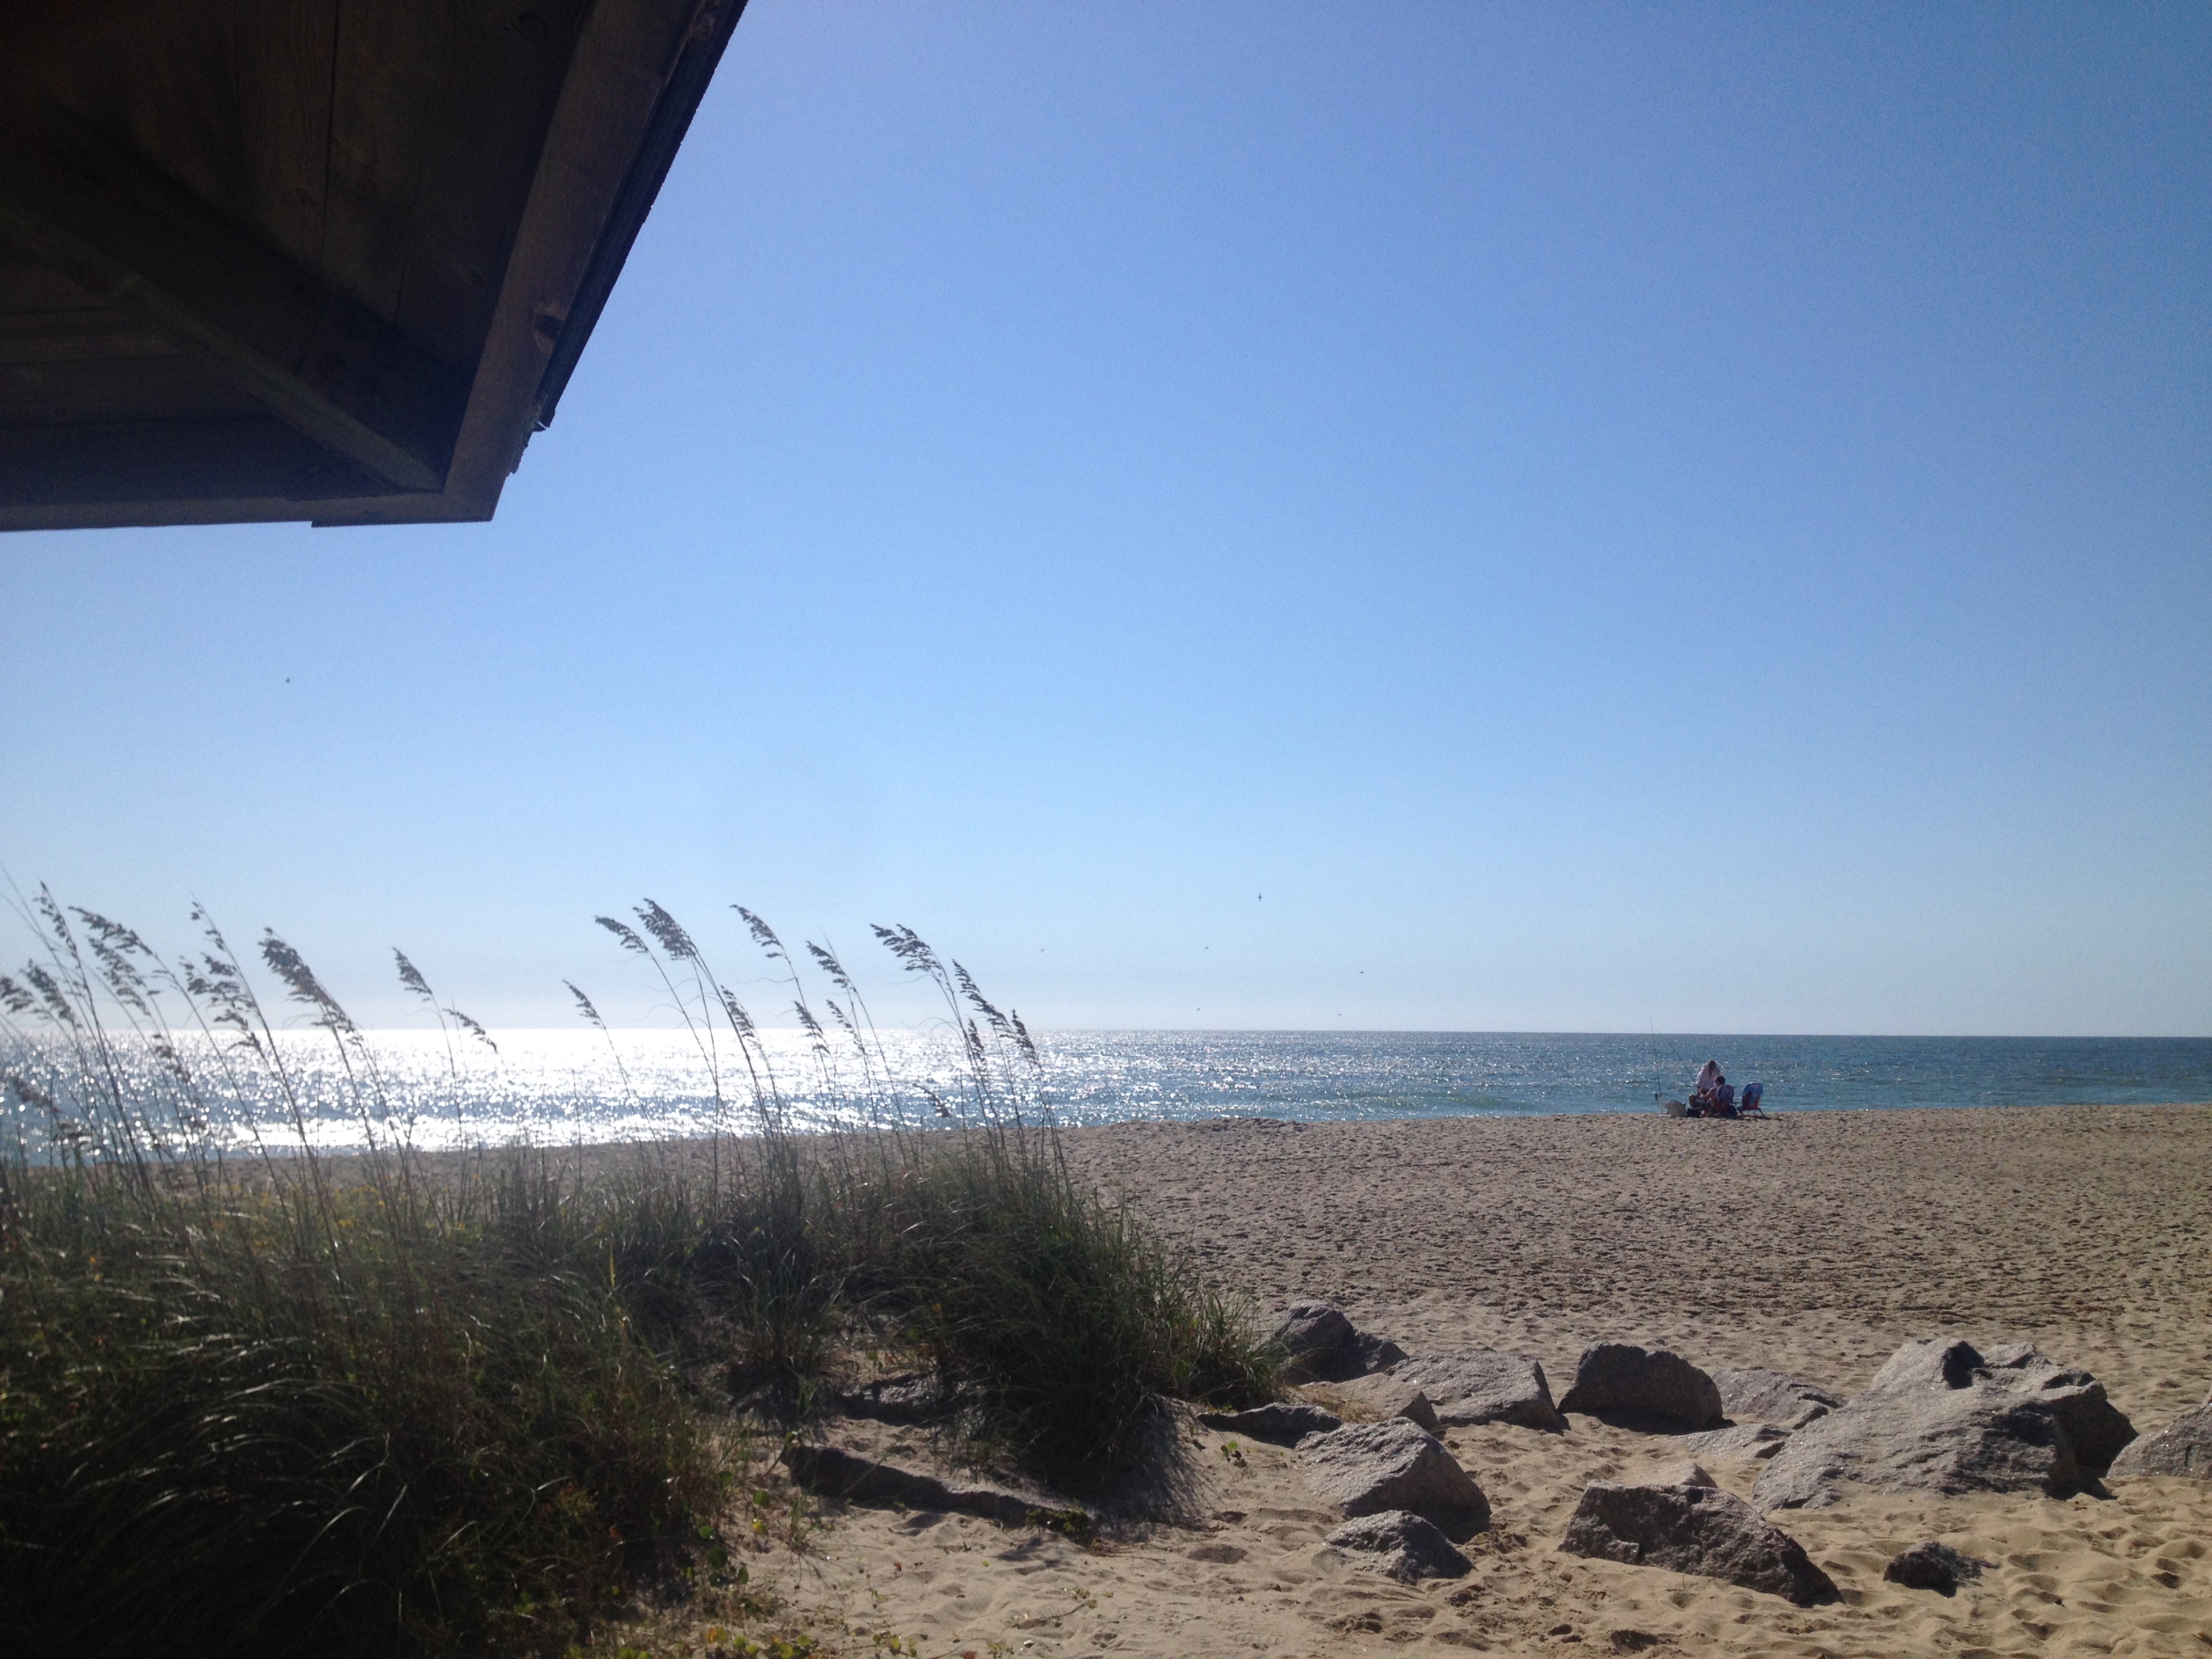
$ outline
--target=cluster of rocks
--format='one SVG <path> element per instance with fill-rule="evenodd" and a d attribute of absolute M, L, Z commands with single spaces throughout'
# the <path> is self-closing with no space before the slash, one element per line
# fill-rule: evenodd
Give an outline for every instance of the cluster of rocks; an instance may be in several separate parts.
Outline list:
<path fill-rule="evenodd" d="M 1777 1370 L 1705 1370 L 1671 1351 L 1603 1342 L 1583 1352 L 1569 1389 L 1555 1403 L 1540 1364 L 1525 1355 L 1472 1349 L 1413 1358 L 1395 1343 L 1360 1331 L 1340 1308 L 1310 1300 L 1291 1306 L 1274 1333 L 1293 1380 L 1322 1383 L 1357 1423 L 1310 1401 L 1282 1401 L 1236 1413 L 1200 1413 L 1200 1423 L 1228 1433 L 1292 1448 L 1308 1485 L 1346 1518 L 1326 1540 L 1404 1583 L 1467 1573 L 1471 1564 L 1457 1545 L 1490 1524 L 1488 1498 L 1440 1437 L 1445 1429 L 1499 1423 L 1560 1432 L 1570 1412 L 1660 1436 L 1693 1457 L 1762 1460 L 1749 1504 L 1721 1489 L 1697 1461 L 1638 1483 L 1596 1482 L 1583 1492 L 1559 1547 L 1567 1553 L 1714 1577 L 1806 1606 L 1836 1599 L 1838 1589 L 1796 1540 L 1762 1517 L 1780 1510 L 1832 1505 L 1850 1482 L 1886 1491 L 2072 1492 L 2096 1488 L 2100 1477 L 2165 1474 L 2212 1480 L 2212 1399 L 2144 1439 L 2093 1376 L 2017 1344 L 1981 1351 L 1955 1338 L 1907 1341 L 1862 1393 L 1847 1400 Z M 957 1487 L 828 1448 L 791 1445 L 783 1457 L 801 1485 L 851 1499 L 962 1510 L 1015 1525 L 1041 1514 L 1036 1498 L 982 1487 Z M 1935 1540 L 1901 1553 L 1886 1570 L 1891 1582 L 1950 1594 L 1987 1565 Z M 860 1413 L 896 1422 L 926 1419 L 948 1409 L 927 1379 L 902 1376 L 848 1401 Z"/>
<path fill-rule="evenodd" d="M 1318 1496 L 1350 1518 L 1325 1539 L 1335 1547 L 1370 1555 L 1377 1570 L 1406 1583 L 1432 1577 L 1456 1577 L 1470 1571 L 1471 1563 L 1454 1543 L 1488 1527 L 1491 1510 L 1480 1486 L 1434 1433 L 1401 1415 L 1375 1422 L 1346 1425 L 1300 1441 L 1297 1454 L 1307 1481 Z"/>
<path fill-rule="evenodd" d="M 1327 1537 L 1328 1545 L 1368 1558 L 1376 1569 L 1401 1582 L 1464 1575 L 1471 1565 L 1455 1543 L 1487 1527 L 1491 1514 L 1486 1494 L 1438 1437 L 1444 1426 L 1506 1418 L 1549 1427 L 1560 1423 L 1539 1366 L 1513 1356 L 1510 1366 L 1489 1364 L 1509 1357 L 1476 1354 L 1413 1362 L 1397 1344 L 1359 1331 L 1341 1310 L 1326 1303 L 1302 1302 L 1290 1308 L 1274 1333 L 1291 1379 L 1333 1384 L 1336 1393 L 1377 1420 L 1347 1424 L 1316 1405 L 1279 1403 L 1236 1413 L 1200 1413 L 1200 1423 L 1231 1433 L 1294 1447 L 1304 1474 L 1316 1492 L 1347 1518 Z"/>
<path fill-rule="evenodd" d="M 1395 1344 L 1360 1332 L 1338 1308 L 1310 1301 L 1292 1306 L 1276 1333 L 1300 1377 L 1330 1382 L 1338 1398 L 1383 1420 L 1347 1425 L 1317 1407 L 1264 1408 L 1286 1414 L 1243 1431 L 1295 1446 L 1310 1484 L 1351 1519 L 1329 1541 L 1374 1555 L 1382 1570 L 1404 1579 L 1467 1570 L 1452 1542 L 1487 1521 L 1479 1487 L 1437 1437 L 1444 1429 L 1501 1422 L 1558 1432 L 1571 1412 L 1673 1440 L 1692 1456 L 1763 1461 L 1749 1504 L 1720 1490 L 1698 1464 L 1638 1484 L 1597 1483 L 1586 1490 L 1560 1547 L 1567 1553 L 1709 1576 L 1807 1604 L 1834 1598 L 1835 1585 L 1765 1514 L 1833 1504 L 1849 1482 L 1887 1491 L 2072 1492 L 2096 1489 L 2102 1477 L 2159 1474 L 2212 1480 L 2212 1399 L 2144 1439 L 2093 1376 L 2019 1344 L 1979 1351 L 1956 1338 L 1910 1341 L 1899 1349 L 1863 1394 L 1847 1399 L 1778 1370 L 1703 1370 L 1672 1351 L 1604 1342 L 1583 1352 L 1571 1385 L 1555 1404 L 1540 1364 L 1527 1355 L 1473 1350 L 1409 1358 Z M 1887 1574 L 1893 1582 L 1949 1593 L 1984 1565 L 1933 1540 L 1899 1555 Z M 1257 1422 L 1260 1413 L 1205 1419 L 1225 1426 Z"/>

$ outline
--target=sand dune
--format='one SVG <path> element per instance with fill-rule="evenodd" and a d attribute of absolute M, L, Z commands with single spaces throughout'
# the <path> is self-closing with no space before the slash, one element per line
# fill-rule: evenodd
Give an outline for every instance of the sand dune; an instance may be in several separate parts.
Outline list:
<path fill-rule="evenodd" d="M 1070 1137 L 1078 1165 L 1267 1303 L 1321 1294 L 1417 1352 L 1482 1344 L 1534 1353 L 1562 1393 L 1583 1345 L 1606 1337 L 1671 1346 L 1703 1365 L 1776 1365 L 1842 1391 L 1856 1390 L 1907 1335 L 2029 1341 L 2095 1372 L 2140 1429 L 2154 1430 L 2212 1388 L 2212 1107 L 1807 1115 L 1757 1126 L 1620 1116 L 1319 1126 L 1113 1127 Z M 866 1651 L 891 1638 L 924 1655 L 1314 1654 L 1449 1648 L 1506 1653 L 2212 1655 L 2212 1484 L 2154 1479 L 2112 1482 L 2109 1497 L 1899 1496 L 1858 1489 L 1833 1510 L 1776 1516 L 1838 1583 L 1842 1602 L 1810 1610 L 1706 1579 L 1562 1556 L 1555 1547 L 1583 1486 L 1679 1460 L 1669 1442 L 1575 1417 L 1563 1435 L 1495 1425 L 1447 1436 L 1496 1511 L 1468 1578 L 1402 1588 L 1322 1543 L 1338 1518 L 1316 1504 L 1285 1451 L 1193 1431 L 1202 1486 L 1182 1522 L 1117 1534 L 1090 1550 L 1052 1534 L 1005 1532 L 980 1521 L 855 1509 L 834 1515 L 806 1553 L 767 1561 L 777 1589 L 832 1650 Z M 1952 1597 L 1886 1583 L 1881 1569 L 1897 1550 L 1933 1537 L 1992 1565 Z M 848 1424 L 838 1438 L 927 1464 L 935 1449 L 915 1432 Z M 1758 1464 L 1713 1462 L 1722 1485 L 1747 1496 Z"/>

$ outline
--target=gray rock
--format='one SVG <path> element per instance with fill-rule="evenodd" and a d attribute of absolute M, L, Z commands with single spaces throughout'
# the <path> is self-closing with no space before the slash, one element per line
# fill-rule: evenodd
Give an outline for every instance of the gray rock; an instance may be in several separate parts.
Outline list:
<path fill-rule="evenodd" d="M 1279 1401 L 1236 1413 L 1198 1413 L 1197 1420 L 1206 1427 L 1276 1444 L 1294 1445 L 1310 1434 L 1331 1432 L 1343 1425 L 1340 1418 L 1315 1405 Z"/>
<path fill-rule="evenodd" d="M 1471 1562 L 1437 1528 L 1415 1512 L 1391 1509 L 1352 1520 L 1328 1534 L 1324 1542 L 1337 1548 L 1375 1555 L 1374 1567 L 1400 1582 L 1410 1584 L 1425 1578 L 1462 1577 L 1471 1569 Z"/>
<path fill-rule="evenodd" d="M 1593 1346 L 1582 1354 L 1574 1383 L 1559 1403 L 1561 1412 L 1579 1412 L 1631 1426 L 1669 1427 L 1681 1431 L 1722 1427 L 1727 1420 L 1713 1377 L 1669 1350 L 1648 1351 L 1635 1345 L 1608 1343 Z"/>
<path fill-rule="evenodd" d="M 1286 1354 L 1285 1376 L 1292 1382 L 1343 1381 L 1388 1368 L 1407 1358 L 1404 1350 L 1390 1340 L 1358 1331 L 1340 1309 L 1323 1302 L 1308 1300 L 1291 1304 L 1274 1330 L 1274 1339 Z"/>
<path fill-rule="evenodd" d="M 1540 1364 L 1527 1355 L 1473 1349 L 1413 1358 L 1392 1368 L 1392 1379 L 1418 1386 L 1430 1399 L 1441 1427 L 1470 1426 L 1501 1421 L 1553 1431 L 1565 1426 Z"/>
<path fill-rule="evenodd" d="M 1762 1521 L 1743 1500 L 1712 1487 L 1685 1485 L 1632 1486 L 1600 1483 L 1585 1489 L 1559 1549 L 1571 1554 L 1713 1577 L 1806 1606 L 1838 1600 L 1838 1589 L 1793 1538 Z"/>
<path fill-rule="evenodd" d="M 1726 1414 L 1735 1421 L 1772 1424 L 1793 1429 L 1839 1407 L 1844 1401 L 1836 1395 L 1778 1370 L 1717 1370 L 1711 1374 Z"/>
<path fill-rule="evenodd" d="M 2083 1470 L 2092 1476 L 2103 1474 L 2120 1451 L 2138 1436 L 2130 1420 L 2109 1401 L 2104 1388 L 2086 1370 L 2062 1366 L 2027 1344 L 1992 1346 L 1983 1356 L 1983 1365 L 1992 1373 L 2014 1373 L 2013 1388 L 2022 1390 L 2033 1389 L 2049 1400 Z"/>
<path fill-rule="evenodd" d="M 1355 1379 L 1337 1386 L 1337 1393 L 1373 1413 L 1377 1419 L 1403 1418 L 1433 1433 L 1443 1427 L 1427 1394 L 1413 1382 L 1403 1380 L 1394 1371 Z"/>
<path fill-rule="evenodd" d="M 1938 1340 L 1909 1341 L 1887 1363 L 1867 1391 L 1795 1432 L 1759 1476 L 1753 1496 L 1762 1509 L 1828 1506 L 1838 1499 L 1844 1482 L 1855 1480 L 1886 1491 L 1925 1490 L 1953 1494 L 1982 1491 L 2039 1491 L 2061 1497 L 2082 1489 L 2106 1467 L 2079 1454 L 2070 1431 L 2078 1425 L 2097 1453 L 2134 1431 L 2087 1372 L 2063 1370 L 2029 1348 L 1998 1349 L 1996 1364 L 1964 1341 Z"/>
<path fill-rule="evenodd" d="M 940 1480 L 828 1446 L 811 1446 L 795 1443 L 786 1447 L 781 1456 L 796 1483 L 811 1492 L 858 1504 L 899 1504 L 911 1510 L 972 1514 L 1009 1526 L 1046 1522 L 1074 1511 L 1058 1510 L 1016 1493 L 982 1487 L 954 1486 Z"/>
<path fill-rule="evenodd" d="M 1405 1361 L 1408 1357 L 1406 1350 L 1391 1340 L 1364 1333 L 1356 1335 L 1354 1348 L 1363 1375 L 1383 1371 Z"/>
<path fill-rule="evenodd" d="M 1741 1423 L 1722 1429 L 1676 1437 L 1676 1443 L 1696 1456 L 1722 1459 L 1765 1460 L 1773 1457 L 1790 1437 L 1791 1431 L 1765 1422 Z"/>
<path fill-rule="evenodd" d="M 1884 1579 L 1911 1588 L 1936 1590 L 1948 1595 L 1953 1594 L 1960 1582 L 1978 1577 L 1990 1564 L 1965 1554 L 1936 1540 L 1928 1540 L 1899 1553 L 1885 1567 Z"/>
<path fill-rule="evenodd" d="M 1352 1425 L 1303 1441 L 1296 1452 L 1310 1485 L 1318 1495 L 1352 1518 L 1401 1509 L 1419 1515 L 1457 1538 L 1487 1526 L 1490 1509 L 1482 1490 L 1438 1439 L 1410 1423 L 1395 1418 L 1384 1422 Z"/>
<path fill-rule="evenodd" d="M 1291 1304 L 1275 1328 L 1273 1336 L 1292 1363 L 1334 1352 L 1352 1342 L 1357 1333 L 1349 1317 L 1332 1304 L 1317 1301 L 1302 1301 Z"/>
<path fill-rule="evenodd" d="M 2205 1405 L 2185 1413 L 2157 1434 L 2136 1439 L 2118 1454 L 2109 1468 L 2112 1476 L 2169 1475 L 2212 1481 L 2212 1399 Z"/>
<path fill-rule="evenodd" d="M 1657 1470 L 1635 1484 L 1647 1486 L 1717 1487 L 1717 1481 L 1696 1461 L 1685 1461 Z"/>

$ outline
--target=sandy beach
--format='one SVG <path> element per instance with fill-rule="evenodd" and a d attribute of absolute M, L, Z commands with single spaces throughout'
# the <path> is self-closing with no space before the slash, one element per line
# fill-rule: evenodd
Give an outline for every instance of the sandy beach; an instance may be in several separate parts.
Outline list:
<path fill-rule="evenodd" d="M 2154 1431 L 2212 1389 L 2212 1106 L 1801 1115 L 1760 1124 L 1686 1122 L 1638 1115 L 1336 1124 L 1124 1125 L 1072 1133 L 1069 1153 L 1086 1176 L 1127 1201 L 1268 1308 L 1322 1296 L 1415 1353 L 1486 1346 L 1532 1353 L 1563 1393 L 1584 1344 L 1609 1338 L 1674 1347 L 1702 1367 L 1775 1366 L 1849 1394 L 1908 1336 L 2025 1341 L 2094 1373 L 2141 1431 Z M 1561 1555 L 1556 1547 L 1583 1487 L 1679 1460 L 1669 1441 L 1574 1416 L 1562 1435 L 1500 1425 L 1448 1431 L 1447 1443 L 1489 1495 L 1494 1522 L 1467 1546 L 1472 1573 L 1406 1588 L 1322 1542 L 1338 1519 L 1311 1495 L 1288 1451 L 1193 1431 L 1202 1486 L 1180 1521 L 1115 1534 L 1089 1549 L 1048 1533 L 1005 1532 L 981 1520 L 857 1508 L 831 1513 L 804 1552 L 763 1561 L 777 1591 L 829 1650 L 1087 1656 L 1468 1650 L 1503 1653 L 2212 1655 L 2212 1484 L 2158 1477 L 2111 1481 L 2108 1496 L 1901 1496 L 1859 1488 L 1834 1509 L 1776 1515 L 1842 1589 L 1840 1602 L 1808 1609 L 1710 1579 Z M 1883 1581 L 1893 1553 L 1936 1538 L 1992 1565 L 1951 1597 Z M 847 1422 L 834 1438 L 926 1466 L 937 1453 L 921 1432 Z M 1721 1486 L 1748 1495 L 1758 1463 L 1711 1462 Z"/>

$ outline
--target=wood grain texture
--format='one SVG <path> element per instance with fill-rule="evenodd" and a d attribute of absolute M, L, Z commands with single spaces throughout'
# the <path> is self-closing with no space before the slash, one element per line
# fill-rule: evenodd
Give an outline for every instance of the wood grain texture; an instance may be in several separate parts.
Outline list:
<path fill-rule="evenodd" d="M 430 151 L 408 231 L 408 248 L 392 320 L 448 364 L 472 371 L 498 300 L 508 257 L 571 59 L 583 8 L 576 0 L 534 0 L 527 5 L 480 5 L 466 9 L 451 40 L 456 70 Z"/>
<path fill-rule="evenodd" d="M 0 527 L 298 518 L 337 522 L 488 519 L 534 426 L 545 371 L 596 254 L 610 281 L 629 239 L 606 235 L 648 206 L 660 168 L 641 188 L 640 146 L 663 158 L 704 86 L 671 70 L 703 28 L 719 48 L 742 0 L 11 0 L 0 28 L 0 149 L 53 155 L 82 134 L 128 164 L 95 175 L 75 204 L 28 202 L 21 169 L 0 168 Z"/>
<path fill-rule="evenodd" d="M 69 427 L 0 427 L 0 527 L 70 522 L 123 524 L 195 521 L 181 504 L 265 498 L 270 510 L 256 516 L 298 518 L 301 504 L 337 495 L 375 494 L 381 484 L 270 416 L 248 415 L 230 418 L 120 422 Z M 75 516 L 51 509 L 80 503 L 103 504 Z M 133 514 L 133 503 L 161 509 Z"/>
<path fill-rule="evenodd" d="M 87 136 L 68 151 L 0 143 L 0 224 L 100 297 L 137 312 L 156 329 L 216 364 L 266 406 L 306 434 L 403 488 L 432 489 L 441 484 L 465 389 L 459 381 L 385 325 L 234 226 L 170 179 Z"/>
<path fill-rule="evenodd" d="M 63 426 L 130 420 L 196 420 L 216 415 L 257 415 L 263 406 L 247 392 L 201 359 L 156 340 L 152 349 L 128 354 L 81 351 L 71 356 L 31 357 L 0 340 L 0 426 L 16 427 L 35 424 Z M 147 337 L 125 337 L 134 345 Z"/>
<path fill-rule="evenodd" d="M 233 45 L 239 148 L 238 216 L 292 262 L 327 278 L 324 246 L 335 52 L 340 0 L 240 0 Z"/>
<path fill-rule="evenodd" d="M 319 268 L 334 289 L 386 320 L 395 316 L 410 247 L 408 233 L 430 156 L 456 85 L 453 51 L 457 8 L 425 0 L 387 0 L 379 4 L 342 4 L 338 12 L 330 121 L 329 182 Z"/>
<path fill-rule="evenodd" d="M 535 426 L 538 388 L 556 341 L 651 122 L 671 70 L 698 13 L 693 0 L 598 0 L 585 24 L 513 248 L 449 475 L 448 493 L 478 502 L 488 518 Z"/>
<path fill-rule="evenodd" d="M 0 366 L 183 355 L 180 348 L 132 315 L 110 308 L 89 306 L 56 311 L 0 311 Z"/>

